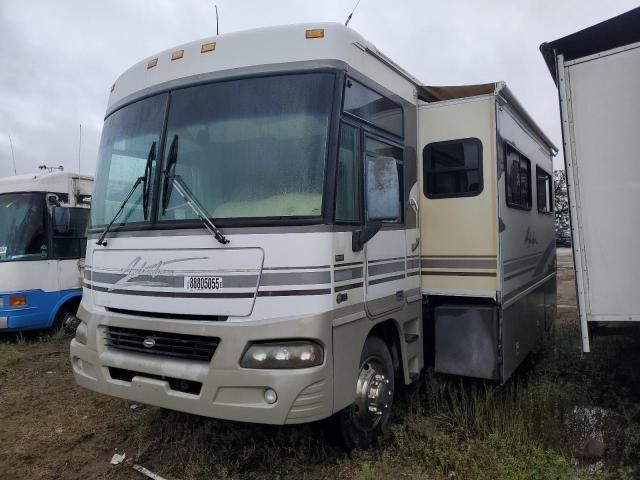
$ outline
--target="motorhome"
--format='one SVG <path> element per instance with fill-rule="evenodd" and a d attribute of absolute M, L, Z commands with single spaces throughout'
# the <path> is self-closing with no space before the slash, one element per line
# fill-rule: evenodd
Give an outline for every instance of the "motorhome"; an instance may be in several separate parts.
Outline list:
<path fill-rule="evenodd" d="M 86 248 L 86 235 L 93 180 L 89 177 L 67 172 L 45 172 L 35 175 L 18 175 L 0 179 L 0 332 L 58 328 L 75 321 L 75 316 L 82 293 L 82 263 Z"/>
<path fill-rule="evenodd" d="M 426 87 L 354 31 L 338 24 L 289 25 L 223 35 L 177 47 L 139 62 L 117 79 L 111 90 L 98 159 L 79 326 L 70 354 L 77 383 L 105 394 L 200 415 L 248 422 L 283 424 L 310 422 L 336 415 L 347 446 L 364 448 L 372 443 L 387 423 L 397 386 L 416 382 L 426 363 L 434 363 L 438 372 L 507 381 L 553 316 L 555 264 L 550 176 L 555 148 L 503 83 L 447 88 Z"/>
<path fill-rule="evenodd" d="M 637 212 L 637 200 L 640 195 L 640 137 L 637 132 L 640 121 L 640 98 L 637 93 L 640 76 L 640 7 L 560 39 L 541 45 L 541 50 L 559 92 L 566 174 L 570 209 L 571 231 L 583 352 L 590 352 L 592 336 L 627 332 L 629 328 L 637 329 L 640 321 L 640 299 L 637 286 L 640 279 L 640 256 L 635 249 L 640 227 L 640 218 Z"/>

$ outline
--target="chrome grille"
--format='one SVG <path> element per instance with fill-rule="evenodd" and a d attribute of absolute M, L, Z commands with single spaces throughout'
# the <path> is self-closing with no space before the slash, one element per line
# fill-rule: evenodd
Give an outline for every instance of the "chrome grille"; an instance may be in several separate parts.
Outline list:
<path fill-rule="evenodd" d="M 137 352 L 145 354 L 164 356 L 207 362 L 211 360 L 219 343 L 219 338 L 202 336 L 181 334 L 115 327 L 108 327 L 106 334 L 106 345 L 111 348 Z"/>

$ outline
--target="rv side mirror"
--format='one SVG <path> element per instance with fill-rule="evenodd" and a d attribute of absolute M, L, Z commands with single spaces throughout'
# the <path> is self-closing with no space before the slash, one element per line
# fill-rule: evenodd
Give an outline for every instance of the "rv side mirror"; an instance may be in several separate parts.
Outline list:
<path fill-rule="evenodd" d="M 366 203 L 367 219 L 369 222 L 396 221 L 400 219 L 400 199 L 398 171 L 396 160 L 390 157 L 374 157 L 368 156 L 366 164 Z"/>
<path fill-rule="evenodd" d="M 54 206 L 59 207 L 60 205 L 60 203 L 58 197 L 55 195 L 48 195 L 47 199 L 48 201 L 48 205 L 50 206 Z"/>
<path fill-rule="evenodd" d="M 52 209 L 52 215 L 54 227 L 54 234 L 64 234 L 69 232 L 71 224 L 71 220 L 70 209 L 67 207 L 63 207 L 57 206 Z"/>
<path fill-rule="evenodd" d="M 373 222 L 366 226 L 361 230 L 353 232 L 352 239 L 352 250 L 355 252 L 361 251 L 363 248 L 365 243 L 369 241 L 381 228 L 382 224 L 381 222 Z"/>

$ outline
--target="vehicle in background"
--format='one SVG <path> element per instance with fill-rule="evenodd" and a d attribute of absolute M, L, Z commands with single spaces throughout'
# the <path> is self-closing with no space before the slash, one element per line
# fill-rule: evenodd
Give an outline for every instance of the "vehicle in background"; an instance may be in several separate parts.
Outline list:
<path fill-rule="evenodd" d="M 560 226 L 556 223 L 555 233 L 556 245 L 560 247 L 571 247 L 572 244 L 571 239 L 571 231 L 569 225 L 564 226 Z"/>
<path fill-rule="evenodd" d="M 74 321 L 81 296 L 82 264 L 86 247 L 86 233 L 93 182 L 92 178 L 68 172 L 53 172 L 0 178 L 0 332 L 13 332 L 31 330 L 57 328 Z"/>
<path fill-rule="evenodd" d="M 590 335 L 622 332 L 628 327 L 637 327 L 640 320 L 640 296 L 637 289 L 640 276 L 640 256 L 637 250 L 640 222 L 637 205 L 640 197 L 640 97 L 637 92 L 640 81 L 640 7 L 555 41 L 542 44 L 540 48 L 559 92 L 575 271 L 583 351 L 590 352 Z"/>
<path fill-rule="evenodd" d="M 347 446 L 365 448 L 375 440 L 388 421 L 397 385 L 415 382 L 427 361 L 440 372 L 506 381 L 553 319 L 555 300 L 555 252 L 551 172 L 555 148 L 503 83 L 458 87 L 426 87 L 353 31 L 339 24 L 277 26 L 196 41 L 159 54 L 131 67 L 113 84 L 98 158 L 80 323 L 70 353 L 77 383 L 102 393 L 200 415 L 257 423 L 284 424 L 311 422 L 336 414 Z"/>

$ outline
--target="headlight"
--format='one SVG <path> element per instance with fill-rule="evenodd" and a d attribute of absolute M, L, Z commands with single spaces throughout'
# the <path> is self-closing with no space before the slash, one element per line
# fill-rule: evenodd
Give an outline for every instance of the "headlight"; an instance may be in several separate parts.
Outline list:
<path fill-rule="evenodd" d="M 27 305 L 27 301 L 26 296 L 22 295 L 14 295 L 9 297 L 9 306 L 12 307 L 20 307 L 25 306 Z"/>
<path fill-rule="evenodd" d="M 265 369 L 296 369 L 312 367 L 323 363 L 323 348 L 315 342 L 307 341 L 292 341 L 288 342 L 284 342 L 254 343 L 247 349 L 242 358 L 240 366 L 244 368 Z"/>
<path fill-rule="evenodd" d="M 85 322 L 80 322 L 77 328 L 76 327 L 75 340 L 77 341 L 81 344 L 86 345 L 88 340 L 87 325 Z"/>

